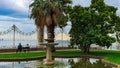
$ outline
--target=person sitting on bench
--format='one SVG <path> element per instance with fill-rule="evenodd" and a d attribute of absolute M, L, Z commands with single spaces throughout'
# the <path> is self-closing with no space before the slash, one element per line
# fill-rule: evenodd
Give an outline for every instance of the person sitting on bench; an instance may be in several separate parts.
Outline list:
<path fill-rule="evenodd" d="M 29 51 L 30 51 L 30 48 L 28 43 L 25 48 L 24 46 L 23 48 L 22 48 L 24 52 Z"/>

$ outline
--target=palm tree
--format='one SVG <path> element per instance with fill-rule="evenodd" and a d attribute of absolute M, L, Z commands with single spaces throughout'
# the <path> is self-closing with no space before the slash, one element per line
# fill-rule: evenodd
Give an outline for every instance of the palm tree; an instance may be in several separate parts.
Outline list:
<path fill-rule="evenodd" d="M 45 2 L 41 0 L 34 0 L 34 2 L 29 5 L 31 6 L 29 6 L 31 9 L 31 13 L 30 18 L 34 19 L 35 20 L 35 24 L 37 29 L 37 35 L 38 37 L 37 36 L 38 40 L 38 45 L 39 47 L 40 43 L 43 43 L 44 35 L 44 22 L 45 18 L 43 14 L 42 13 L 42 9 L 44 6 Z"/>
<path fill-rule="evenodd" d="M 41 29 L 38 31 L 43 31 L 44 25 L 47 27 L 47 32 L 49 36 L 48 36 L 52 41 L 49 42 L 54 42 L 55 35 L 54 34 L 54 30 L 57 25 L 58 21 L 62 19 L 59 18 L 63 18 L 63 17 L 65 14 L 65 8 L 67 5 L 68 4 L 72 3 L 71 2 L 71 0 L 34 0 L 34 1 L 30 6 L 32 9 L 31 18 L 35 19 L 35 22 L 38 30 L 39 27 Z M 55 49 L 53 45 L 53 50 L 51 51 L 55 51 Z M 42 38 L 43 40 L 42 36 L 44 36 L 42 35 L 38 38 Z M 63 13 L 64 11 L 64 15 Z"/>

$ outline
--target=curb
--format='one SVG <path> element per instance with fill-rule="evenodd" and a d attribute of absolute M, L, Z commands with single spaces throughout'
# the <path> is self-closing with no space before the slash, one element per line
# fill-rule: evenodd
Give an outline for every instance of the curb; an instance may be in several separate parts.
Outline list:
<path fill-rule="evenodd" d="M 101 61 L 105 64 L 116 67 L 116 68 L 120 68 L 120 65 L 118 64 L 116 64 L 112 62 L 108 61 L 104 59 L 101 59 Z"/>
<path fill-rule="evenodd" d="M 42 59 L 46 57 L 44 56 L 40 57 L 36 57 L 24 58 L 0 58 L 0 62 L 5 61 L 9 61 L 7 62 L 14 61 L 27 61 L 31 60 Z"/>
<path fill-rule="evenodd" d="M 82 55 L 79 55 L 75 56 L 54 56 L 52 57 L 61 58 L 72 58 L 76 57 L 77 59 L 77 57 L 88 58 L 95 58 L 99 59 L 105 64 L 112 66 L 116 68 L 120 68 L 120 65 L 118 64 L 116 64 L 112 62 L 105 60 L 104 57 L 98 56 L 90 56 Z M 0 58 L 0 62 L 5 61 L 9 61 L 7 62 L 14 61 L 27 61 L 31 60 L 42 59 L 46 57 L 47 56 L 40 56 L 42 57 L 38 57 L 24 58 Z"/>

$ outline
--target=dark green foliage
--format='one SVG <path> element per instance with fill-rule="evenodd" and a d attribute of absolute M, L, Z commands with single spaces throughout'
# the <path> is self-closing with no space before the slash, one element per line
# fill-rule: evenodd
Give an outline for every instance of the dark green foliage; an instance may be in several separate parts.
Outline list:
<path fill-rule="evenodd" d="M 30 19 L 31 18 L 35 18 L 36 16 L 36 12 L 40 12 L 38 11 L 42 10 L 42 14 L 44 15 L 52 9 L 49 8 L 53 8 L 54 9 L 55 7 L 56 11 L 60 11 L 60 12 L 64 10 L 65 12 L 65 6 L 66 8 L 67 4 L 71 4 L 73 2 L 70 0 L 51 0 L 49 4 L 48 1 L 49 0 L 33 0 L 35 1 L 31 4 L 30 5 L 29 7 L 33 9 L 32 10 L 31 13 L 32 11 Z"/>
<path fill-rule="evenodd" d="M 72 27 L 69 33 L 71 38 L 71 45 L 76 45 L 80 46 L 83 52 L 85 53 L 89 53 L 89 49 L 91 44 L 94 43 L 101 46 L 107 46 L 107 47 L 111 46 L 111 43 L 115 42 L 115 39 L 107 35 L 110 33 L 113 33 L 114 32 L 113 27 L 116 25 L 114 24 L 118 24 L 119 17 L 116 21 L 117 16 L 118 17 L 116 14 L 116 12 L 117 8 L 112 7 L 114 6 L 109 6 L 105 4 L 103 0 L 92 0 L 91 3 L 92 4 L 88 7 L 83 7 L 79 5 L 77 6 L 72 7 L 68 7 L 67 12 L 68 12 L 70 16 L 70 20 L 72 23 Z"/>
<path fill-rule="evenodd" d="M 62 29 L 66 26 L 68 21 L 67 8 L 72 2 L 71 0 L 59 0 L 60 2 L 60 4 L 62 12 L 60 15 L 60 17 L 58 21 L 58 27 Z"/>
<path fill-rule="evenodd" d="M 58 25 L 61 29 L 67 25 L 68 17 L 63 15 L 62 15 L 59 20 L 58 23 Z"/>

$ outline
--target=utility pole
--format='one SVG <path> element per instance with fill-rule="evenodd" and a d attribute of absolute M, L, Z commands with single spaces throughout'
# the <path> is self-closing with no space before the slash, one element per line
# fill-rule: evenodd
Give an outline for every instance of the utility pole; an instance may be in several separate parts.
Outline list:
<path fill-rule="evenodd" d="M 63 46 L 63 27 L 61 30 L 61 34 L 62 44 L 62 48 Z"/>
<path fill-rule="evenodd" d="M 13 31 L 13 46 L 15 46 L 15 33 L 16 27 L 14 23 L 12 27 Z"/>

